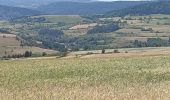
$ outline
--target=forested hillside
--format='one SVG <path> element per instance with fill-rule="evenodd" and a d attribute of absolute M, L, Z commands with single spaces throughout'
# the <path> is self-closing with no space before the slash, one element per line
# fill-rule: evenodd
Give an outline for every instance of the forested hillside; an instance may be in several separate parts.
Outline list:
<path fill-rule="evenodd" d="M 82 2 L 90 2 L 94 0 L 0 0 L 2 6 L 3 5 L 12 6 L 19 7 L 32 8 L 36 8 L 43 5 L 49 4 L 55 2 L 67 1 Z"/>
<path fill-rule="evenodd" d="M 157 14 L 170 14 L 170 9 L 169 11 L 170 7 L 170 1 L 162 1 L 163 0 L 156 2 L 157 1 L 153 2 L 152 2 L 145 4 L 143 4 L 136 6 L 124 9 L 112 11 L 105 14 L 104 16 L 119 16 L 134 15 L 142 15 Z"/>
<path fill-rule="evenodd" d="M 18 17 L 29 16 L 42 14 L 38 11 L 32 10 L 24 8 L 15 7 L 5 6 L 0 5 L 0 19 L 9 19 Z"/>
<path fill-rule="evenodd" d="M 102 14 L 109 11 L 121 9 L 134 6 L 139 5 L 147 2 L 142 1 L 134 2 L 134 1 L 112 2 L 85 2 L 87 3 L 79 2 L 70 2 L 66 1 L 68 2 L 58 2 L 43 6 L 40 7 L 35 10 L 37 10 L 48 13 L 49 14 L 59 14 L 64 15 L 62 14 L 67 15 L 75 15 L 79 14 L 83 15 L 92 14 Z"/>

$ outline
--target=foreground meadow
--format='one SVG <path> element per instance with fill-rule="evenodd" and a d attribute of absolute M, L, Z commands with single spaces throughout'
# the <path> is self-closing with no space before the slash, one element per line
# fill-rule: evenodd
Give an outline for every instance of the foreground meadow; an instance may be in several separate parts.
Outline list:
<path fill-rule="evenodd" d="M 26 60 L 6 61 L 0 61 L 0 99 L 3 100 L 56 100 L 60 99 L 79 100 L 109 100 L 113 99 L 118 100 L 134 100 L 132 99 L 141 100 L 166 100 L 170 99 L 170 57 L 164 56 L 154 56 L 150 57 L 129 57 L 107 58 L 89 58 L 57 59 L 53 58 L 53 59 Z"/>

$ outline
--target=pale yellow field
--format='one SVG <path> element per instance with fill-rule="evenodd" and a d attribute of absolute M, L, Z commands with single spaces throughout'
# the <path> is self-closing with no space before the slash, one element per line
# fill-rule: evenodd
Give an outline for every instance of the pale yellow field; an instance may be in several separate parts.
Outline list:
<path fill-rule="evenodd" d="M 8 61 L 0 61 L 0 96 L 1 100 L 59 100 L 57 99 L 63 100 L 67 99 L 76 100 L 139 100 L 168 100 L 170 97 L 170 56 L 149 56 L 141 57 L 143 56 L 133 57 L 115 57 L 111 56 L 107 58 L 90 58 L 67 58 L 55 59 L 57 58 L 49 59 L 20 60 Z"/>
<path fill-rule="evenodd" d="M 90 24 L 84 24 L 76 25 L 68 29 L 70 29 L 70 30 L 83 29 L 87 29 L 93 27 L 97 25 L 97 23 L 92 23 Z"/>
<path fill-rule="evenodd" d="M 20 41 L 16 40 L 16 35 L 12 34 L 6 34 L 0 33 L 0 47 L 7 46 L 20 46 Z"/>

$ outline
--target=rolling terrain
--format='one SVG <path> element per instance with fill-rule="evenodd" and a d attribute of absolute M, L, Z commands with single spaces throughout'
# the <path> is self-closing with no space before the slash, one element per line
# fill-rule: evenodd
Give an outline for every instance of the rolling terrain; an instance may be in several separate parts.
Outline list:
<path fill-rule="evenodd" d="M 4 5 L 13 6 L 18 7 L 31 8 L 35 8 L 39 7 L 43 5 L 49 4 L 55 2 L 69 1 L 80 2 L 91 2 L 94 0 L 85 0 L 87 1 L 81 0 L 40 0 L 42 1 L 38 0 L 0 0 L 1 4 Z"/>
<path fill-rule="evenodd" d="M 160 0 L 162 1 L 155 1 L 148 3 L 135 6 L 124 9 L 117 10 L 109 12 L 103 15 L 106 16 L 119 16 L 134 15 L 143 15 L 158 14 L 170 14 L 170 10 L 169 12 L 170 6 L 170 1 L 166 0 L 164 1 Z"/>
<path fill-rule="evenodd" d="M 53 43 L 49 43 L 50 40 L 43 41 L 42 37 L 39 32 L 43 29 L 48 26 L 48 30 L 50 31 L 56 30 L 60 30 L 63 32 L 59 40 L 57 39 L 53 40 L 53 42 L 59 43 L 60 46 L 65 46 L 68 50 L 72 51 L 77 50 L 94 50 L 98 49 L 101 50 L 102 48 L 109 49 L 123 48 L 132 47 L 154 47 L 159 45 L 162 46 L 169 46 L 170 41 L 169 36 L 170 38 L 170 32 L 169 27 L 170 21 L 170 17 L 169 15 L 157 14 L 151 14 L 153 15 L 140 16 L 136 16 L 114 17 L 107 17 L 99 18 L 95 20 L 89 19 L 83 16 L 75 15 L 45 15 L 28 17 L 18 18 L 15 19 L 10 22 L 6 22 L 6 26 L 11 27 L 9 30 L 15 31 L 17 34 L 19 36 L 25 40 L 29 43 L 35 45 L 39 45 L 35 42 L 37 41 L 47 43 L 50 45 L 53 45 Z M 104 29 L 102 33 L 94 32 L 93 28 L 98 27 L 96 26 L 102 25 L 109 28 L 109 22 L 118 23 L 120 28 L 114 31 L 109 32 L 104 30 L 108 30 L 109 29 Z M 2 24 L 1 28 L 8 28 L 3 25 Z M 53 49 L 58 49 L 58 47 L 53 47 Z M 99 27 L 97 30 L 103 29 Z M 107 24 L 104 23 L 108 23 L 108 27 Z M 155 42 L 151 41 L 155 40 Z M 52 36 L 47 35 L 50 37 Z M 113 28 L 112 25 L 111 28 Z M 59 33 L 54 33 L 57 34 Z"/>
<path fill-rule="evenodd" d="M 82 2 L 71 2 L 65 1 L 67 2 L 54 2 L 50 4 L 38 7 L 38 8 L 35 9 L 42 12 L 46 12 L 48 14 L 66 15 L 83 15 L 94 14 L 92 15 L 97 14 L 101 14 L 105 13 L 109 11 L 121 9 L 130 7 L 142 4 L 147 3 L 147 1 L 143 2 L 145 1 L 140 1 L 136 2 L 132 1 L 133 2 L 128 1 L 118 2 L 84 2 L 86 3 Z"/>
<path fill-rule="evenodd" d="M 18 17 L 29 16 L 37 15 L 42 14 L 38 11 L 32 10 L 24 8 L 14 7 L 8 6 L 0 5 L 0 19 L 8 19 L 6 20 Z"/>
<path fill-rule="evenodd" d="M 73 0 L 77 3 L 68 1 L 56 2 L 49 0 L 44 0 L 41 2 L 38 0 L 16 0 L 8 3 L 7 1 L 1 0 L 3 4 L 9 5 L 7 6 L 0 6 L 0 99 L 5 100 L 63 100 L 135 100 L 168 100 L 170 96 L 170 24 L 169 1 L 149 2 L 150 1 L 142 2 L 123 1 L 119 2 L 99 2 L 89 0 L 85 2 L 77 0 Z M 9 7 L 13 3 L 17 7 Z M 44 5 L 46 1 L 48 4 Z"/>

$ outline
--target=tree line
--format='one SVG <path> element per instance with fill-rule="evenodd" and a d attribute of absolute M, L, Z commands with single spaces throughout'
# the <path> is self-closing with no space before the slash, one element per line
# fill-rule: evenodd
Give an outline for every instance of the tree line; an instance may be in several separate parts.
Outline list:
<path fill-rule="evenodd" d="M 25 51 L 25 53 L 23 54 L 16 54 L 4 56 L 1 58 L 25 58 L 23 57 L 27 58 L 32 56 L 32 51 Z"/>
<path fill-rule="evenodd" d="M 148 38 L 147 41 L 143 42 L 143 41 L 136 40 L 133 42 L 133 46 L 136 47 L 157 47 L 166 46 L 170 46 L 170 37 L 169 40 L 165 40 L 160 38 Z"/>

